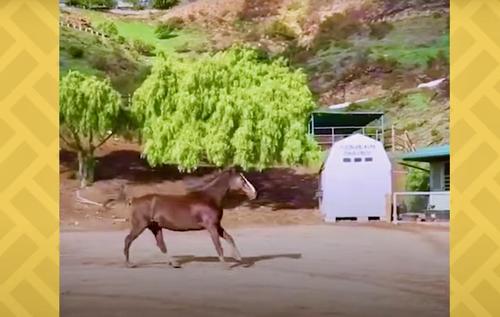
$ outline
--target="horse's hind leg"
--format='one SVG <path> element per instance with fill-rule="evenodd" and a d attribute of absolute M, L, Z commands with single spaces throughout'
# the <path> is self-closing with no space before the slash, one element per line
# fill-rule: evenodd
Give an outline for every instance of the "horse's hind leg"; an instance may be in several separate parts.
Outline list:
<path fill-rule="evenodd" d="M 167 254 L 168 258 L 168 261 L 171 266 L 175 268 L 180 268 L 180 267 L 179 263 L 169 256 L 168 255 L 166 246 L 164 240 L 162 230 L 162 228 L 157 225 L 151 225 L 148 227 L 154 235 L 156 240 L 157 245 L 161 251 L 163 253 Z"/>
<path fill-rule="evenodd" d="M 242 259 L 239 251 L 232 236 L 219 225 L 218 231 L 220 236 L 230 244 L 233 250 L 233 255 L 236 260 L 240 262 L 242 261 Z"/>
<path fill-rule="evenodd" d="M 126 264 L 128 265 L 130 264 L 129 259 L 129 250 L 132 243 L 146 228 L 147 227 L 147 223 L 146 222 L 139 219 L 133 215 L 132 214 L 131 224 L 132 222 L 132 227 L 130 233 L 126 236 L 124 244 L 124 253 L 126 260 Z"/>

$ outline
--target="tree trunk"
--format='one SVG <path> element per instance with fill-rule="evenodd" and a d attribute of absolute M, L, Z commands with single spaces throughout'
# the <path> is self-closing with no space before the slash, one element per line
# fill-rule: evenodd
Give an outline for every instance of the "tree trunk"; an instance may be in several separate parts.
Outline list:
<path fill-rule="evenodd" d="M 95 167 L 95 159 L 93 153 L 78 152 L 78 174 L 80 182 L 80 187 L 83 188 L 93 183 L 94 179 Z"/>

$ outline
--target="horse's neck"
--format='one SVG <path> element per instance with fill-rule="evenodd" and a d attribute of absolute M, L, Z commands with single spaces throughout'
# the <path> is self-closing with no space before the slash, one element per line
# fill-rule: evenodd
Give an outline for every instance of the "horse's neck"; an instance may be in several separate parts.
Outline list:
<path fill-rule="evenodd" d="M 202 191 L 211 198 L 219 205 L 221 204 L 222 200 L 227 192 L 228 190 L 228 175 L 224 173 L 224 174 L 218 177 L 209 184 L 209 185 Z"/>

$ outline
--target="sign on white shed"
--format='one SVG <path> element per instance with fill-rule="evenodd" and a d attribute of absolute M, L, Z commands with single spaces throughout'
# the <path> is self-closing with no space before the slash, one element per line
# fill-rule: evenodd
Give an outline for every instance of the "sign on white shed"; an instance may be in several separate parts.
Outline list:
<path fill-rule="evenodd" d="M 367 219 L 371 217 L 377 217 L 381 220 L 386 217 L 386 195 L 390 195 L 392 182 L 391 169 L 391 163 L 381 142 L 360 134 L 355 134 L 335 143 L 331 148 L 321 175 L 321 186 L 322 196 L 320 208 L 327 222 L 333 222 L 340 218 L 348 218 L 355 217 L 359 219 Z"/>

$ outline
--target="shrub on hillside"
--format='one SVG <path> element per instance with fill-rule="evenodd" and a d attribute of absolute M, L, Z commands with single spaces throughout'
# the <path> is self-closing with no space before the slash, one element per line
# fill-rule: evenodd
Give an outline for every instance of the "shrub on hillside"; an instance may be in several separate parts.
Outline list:
<path fill-rule="evenodd" d="M 178 4 L 179 2 L 179 0 L 153 0 L 152 3 L 152 7 L 156 9 L 164 9 L 162 10 L 168 9 Z"/>
<path fill-rule="evenodd" d="M 131 44 L 132 44 L 132 48 L 140 54 L 146 56 L 154 56 L 155 46 L 153 45 L 145 42 L 145 41 L 138 39 L 134 39 Z"/>
<path fill-rule="evenodd" d="M 450 64 L 450 60 L 445 51 L 441 50 L 436 54 L 436 56 L 429 57 L 427 61 L 427 68 L 439 67 L 443 67 L 447 68 Z"/>
<path fill-rule="evenodd" d="M 191 51 L 191 47 L 190 47 L 188 42 L 184 42 L 184 43 L 178 46 L 175 50 L 178 53 L 186 53 Z"/>
<path fill-rule="evenodd" d="M 266 35 L 267 35 L 272 38 L 276 38 L 286 40 L 291 40 L 296 39 L 297 35 L 293 29 L 285 23 L 283 21 L 277 20 L 276 19 L 265 31 Z"/>
<path fill-rule="evenodd" d="M 116 6 L 116 0 L 66 0 L 65 3 L 66 5 L 80 7 L 89 9 L 96 8 L 112 8 Z"/>
<path fill-rule="evenodd" d="M 111 37 L 115 37 L 118 36 L 118 30 L 115 23 L 111 21 L 105 21 L 98 24 L 97 24 L 96 28 L 103 33 Z"/>
<path fill-rule="evenodd" d="M 77 46 L 70 46 L 68 49 L 68 51 L 71 57 L 76 58 L 82 58 L 84 54 L 84 51 L 81 47 Z"/>
<path fill-rule="evenodd" d="M 172 17 L 168 19 L 163 23 L 176 29 L 180 29 L 185 26 L 185 21 L 180 17 Z"/>
<path fill-rule="evenodd" d="M 346 14 L 336 13 L 328 17 L 319 24 L 319 29 L 317 34 L 314 40 L 313 45 L 316 50 L 322 49 L 325 46 L 333 41 L 340 41 L 348 39 L 351 36 L 361 31 L 361 24 L 357 18 L 353 15 L 349 14 L 347 11 Z"/>
<path fill-rule="evenodd" d="M 398 60 L 392 57 L 388 57 L 380 56 L 375 61 L 376 66 L 380 68 L 384 72 L 388 73 L 400 68 L 401 64 Z"/>
<path fill-rule="evenodd" d="M 116 39 L 119 44 L 123 44 L 127 42 L 126 41 L 125 37 L 120 35 L 119 37 L 118 35 Z"/>
<path fill-rule="evenodd" d="M 385 21 L 374 23 L 369 24 L 369 27 L 370 31 L 369 35 L 371 38 L 380 39 L 384 38 L 387 34 L 393 30 L 394 28 L 393 24 L 390 23 Z"/>
<path fill-rule="evenodd" d="M 449 71 L 449 57 L 447 53 L 443 50 L 440 50 L 436 55 L 429 58 L 428 58 L 427 62 L 427 66 L 426 73 L 428 76 L 432 78 L 440 76 L 445 76 Z"/>
<path fill-rule="evenodd" d="M 156 27 L 155 32 L 155 34 L 158 39 L 166 39 L 171 38 L 176 36 L 175 32 L 174 34 L 175 28 L 167 24 L 160 24 Z"/>
<path fill-rule="evenodd" d="M 97 69 L 105 72 L 109 70 L 108 64 L 108 60 L 105 56 L 101 55 L 96 55 L 91 58 L 90 62 L 92 66 L 93 67 Z"/>

